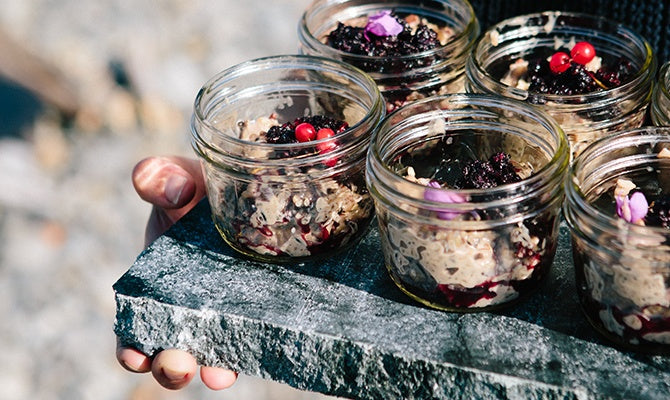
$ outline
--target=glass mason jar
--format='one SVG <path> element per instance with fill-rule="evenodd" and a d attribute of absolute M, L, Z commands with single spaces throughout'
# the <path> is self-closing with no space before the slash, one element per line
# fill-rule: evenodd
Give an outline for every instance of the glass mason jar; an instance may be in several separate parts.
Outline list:
<path fill-rule="evenodd" d="M 302 261 L 330 254 L 354 242 L 364 234 L 373 216 L 373 202 L 366 189 L 364 178 L 365 156 L 373 130 L 384 115 L 384 103 L 374 82 L 360 70 L 338 61 L 309 56 L 283 55 L 248 61 L 221 72 L 204 85 L 196 96 L 192 121 L 192 146 L 201 160 L 214 222 L 223 239 L 235 250 L 254 259 L 273 262 Z M 269 126 L 287 123 L 304 116 L 324 116 L 348 123 L 348 128 L 332 137 L 304 142 L 277 144 L 257 139 Z"/>
<path fill-rule="evenodd" d="M 571 144 L 573 156 L 579 154 L 584 146 L 598 138 L 615 132 L 642 126 L 644 122 L 646 110 L 650 102 L 653 83 L 656 71 L 656 59 L 648 42 L 629 29 L 615 22 L 599 17 L 576 13 L 558 12 L 544 12 L 510 18 L 490 27 L 477 42 L 466 66 L 466 91 L 476 93 L 491 93 L 536 104 L 553 116 L 565 131 Z M 592 44 L 604 64 L 613 62 L 621 57 L 629 59 L 635 72 L 629 81 L 617 87 L 585 94 L 560 95 L 529 92 L 523 85 L 512 86 L 501 82 L 517 60 L 527 60 L 538 55 L 549 55 L 574 42 L 586 41 Z"/>
<path fill-rule="evenodd" d="M 630 204 L 634 192 L 643 192 L 647 201 L 643 208 L 656 202 L 658 207 L 670 207 L 670 197 L 661 198 L 670 195 L 670 127 L 649 127 L 623 132 L 598 140 L 584 150 L 574 161 L 567 181 L 564 214 L 571 231 L 573 253 L 578 295 L 585 316 L 598 332 L 614 343 L 637 351 L 669 353 L 670 349 L 670 228 L 648 222 L 655 215 L 670 219 L 670 211 L 664 216 L 650 211 L 644 218 L 645 224 L 619 217 L 617 201 L 621 212 L 626 201 Z M 632 188 L 631 195 L 620 191 L 623 187 Z"/>
<path fill-rule="evenodd" d="M 464 76 L 465 62 L 480 31 L 479 23 L 468 0 L 403 1 L 338 0 L 315 0 L 303 15 L 299 24 L 298 32 L 301 52 L 344 61 L 358 67 L 370 75 L 378 85 L 390 111 L 408 102 L 435 94 L 458 93 L 464 91 Z M 385 10 L 394 10 L 398 16 L 416 15 L 444 29 L 441 42 L 446 43 L 431 50 L 405 56 L 383 57 L 353 54 L 336 49 L 326 44 L 326 37 L 337 27 L 338 23 L 353 24 L 367 21 L 367 17 Z"/>
<path fill-rule="evenodd" d="M 542 111 L 521 102 L 488 95 L 456 94 L 423 99 L 399 109 L 385 118 L 372 141 L 368 155 L 366 180 L 375 204 L 385 264 L 394 283 L 413 299 L 434 308 L 450 311 L 474 311 L 502 307 L 524 297 L 534 290 L 548 273 L 556 251 L 560 209 L 563 198 L 563 182 L 569 160 L 569 146 L 564 133 L 552 118 Z M 508 154 L 521 180 L 481 189 L 449 189 L 452 185 L 434 185 L 436 178 L 448 180 L 458 175 L 463 163 L 474 160 L 486 160 L 501 153 Z"/>
<path fill-rule="evenodd" d="M 651 116 L 654 125 L 661 126 L 670 126 L 670 62 L 666 62 L 660 69 L 657 85 L 655 85 L 652 103 Z"/>

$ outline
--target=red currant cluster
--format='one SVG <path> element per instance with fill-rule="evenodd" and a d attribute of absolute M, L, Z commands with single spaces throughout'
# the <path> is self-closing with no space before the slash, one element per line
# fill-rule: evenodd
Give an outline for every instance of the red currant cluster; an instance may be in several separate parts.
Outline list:
<path fill-rule="evenodd" d="M 589 42 L 582 41 L 575 44 L 571 50 L 569 55 L 564 52 L 557 52 L 551 56 L 549 64 L 551 71 L 556 74 L 560 74 L 568 70 L 572 62 L 584 65 L 588 64 L 596 55 L 595 48 Z"/>
<path fill-rule="evenodd" d="M 331 128 L 322 128 L 317 131 L 313 125 L 307 122 L 304 122 L 297 125 L 295 129 L 295 137 L 298 142 L 308 142 L 314 140 L 321 140 L 333 137 L 335 133 Z M 329 140 L 316 145 L 317 150 L 322 154 L 332 151 L 337 146 L 334 140 Z M 334 166 L 337 162 L 337 158 L 331 158 L 324 163 L 328 166 Z"/>

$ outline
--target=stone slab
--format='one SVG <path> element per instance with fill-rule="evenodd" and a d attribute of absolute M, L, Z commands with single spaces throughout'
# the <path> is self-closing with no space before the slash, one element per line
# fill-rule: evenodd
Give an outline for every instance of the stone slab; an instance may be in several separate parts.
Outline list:
<path fill-rule="evenodd" d="M 582 315 L 576 295 L 567 226 L 561 225 L 560 242 L 552 272 L 539 291 L 512 309 L 496 312 L 460 314 L 430 310 L 406 298 L 386 276 L 375 227 L 358 245 L 333 258 L 319 262 L 283 266 L 256 262 L 238 256 L 222 241 L 210 219 L 208 205 L 204 201 L 174 227 L 139 255 L 135 263 L 114 285 L 117 307 L 115 331 L 124 344 L 133 345 L 149 355 L 166 348 L 181 348 L 193 353 L 202 365 L 225 366 L 243 373 L 282 382 L 297 388 L 350 398 L 373 399 L 413 398 L 462 399 L 670 399 L 670 357 L 650 356 L 621 351 L 600 340 Z"/>

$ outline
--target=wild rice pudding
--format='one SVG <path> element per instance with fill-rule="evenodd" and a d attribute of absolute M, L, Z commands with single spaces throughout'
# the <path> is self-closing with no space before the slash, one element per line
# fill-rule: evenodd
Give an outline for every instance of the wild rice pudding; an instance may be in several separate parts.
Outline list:
<path fill-rule="evenodd" d="M 597 256 L 591 256 L 578 246 L 575 250 L 575 266 L 577 273 L 577 282 L 584 311 L 592 322 L 602 331 L 627 344 L 646 346 L 670 345 L 670 251 L 670 243 L 667 234 L 652 234 L 641 237 L 622 229 L 617 240 L 623 248 L 622 253 L 614 263 L 601 262 Z M 670 230 L 670 192 L 663 189 L 654 173 L 635 175 L 634 181 L 623 177 L 616 180 L 610 191 L 602 194 L 594 203 L 597 207 L 610 211 L 618 218 L 621 225 L 632 224 Z M 640 245 L 649 246 L 658 250 L 653 256 L 643 254 L 639 249 Z M 670 160 L 670 151 L 665 149 L 658 154 L 658 158 Z M 665 174 L 669 171 L 666 163 Z"/>
<path fill-rule="evenodd" d="M 421 90 L 402 89 L 411 84 L 413 78 L 411 71 L 428 67 L 440 61 L 443 56 L 439 53 L 425 55 L 421 54 L 448 44 L 455 35 L 454 29 L 415 14 L 402 14 L 394 10 L 385 10 L 372 15 L 354 18 L 339 22 L 336 27 L 325 35 L 321 40 L 327 45 L 347 53 L 372 57 L 348 60 L 351 64 L 369 73 L 380 73 L 392 75 L 403 74 L 403 77 L 384 79 L 384 86 L 395 87 L 395 89 L 381 91 L 387 102 L 387 113 L 409 102 L 429 96 L 439 94 L 464 92 L 463 80 L 427 87 Z"/>
<path fill-rule="evenodd" d="M 594 15 L 557 11 L 547 11 L 508 18 L 490 27 L 478 41 L 466 65 L 466 91 L 476 93 L 488 93 L 524 101 L 536 105 L 554 117 L 568 137 L 573 158 L 580 154 L 586 146 L 601 137 L 643 126 L 656 71 L 656 59 L 650 44 L 636 33 L 617 22 Z"/>
<path fill-rule="evenodd" d="M 614 89 L 623 85 L 630 81 L 638 71 L 631 61 L 624 57 L 613 58 L 599 55 L 593 45 L 585 41 L 576 42 L 573 36 L 567 43 L 556 38 L 553 53 L 543 49 L 532 55 L 522 58 L 518 58 L 508 65 L 505 72 L 499 72 L 500 80 L 505 85 L 528 92 L 527 101 L 533 104 L 539 104 L 551 107 L 563 102 L 549 99 L 544 95 L 568 96 L 583 95 Z M 587 127 L 595 121 L 606 119 L 616 120 L 623 112 L 615 105 L 604 110 L 600 108 L 593 108 L 571 113 L 554 114 L 560 125 L 568 127 L 573 126 Z M 585 129 L 565 129 L 574 150 L 573 153 L 578 154 L 582 148 L 606 132 L 592 131 Z M 628 122 L 630 127 L 636 127 L 642 124 L 643 112 Z"/>
<path fill-rule="evenodd" d="M 325 158 L 321 163 L 307 167 L 289 167 L 273 171 L 259 167 L 256 180 L 243 182 L 237 181 L 224 182 L 219 194 L 223 205 L 217 218 L 233 222 L 225 225 L 235 231 L 223 233 L 223 238 L 233 238 L 245 248 L 262 255 L 300 257 L 316 255 L 342 247 L 367 228 L 373 212 L 373 205 L 366 188 L 363 174 L 352 171 L 328 179 L 318 178 L 324 170 L 338 167 L 338 158 Z M 299 118 L 291 122 L 280 123 L 275 115 L 254 120 L 240 122 L 240 138 L 245 141 L 284 144 L 318 141 L 313 148 L 302 147 L 298 150 L 283 150 L 261 155 L 270 159 L 280 159 L 286 157 L 299 157 L 313 153 L 327 154 L 338 146 L 337 136 L 348 128 L 348 123 L 319 115 Z M 314 176 L 314 180 L 278 181 L 278 175 L 289 177 L 300 175 Z"/>
<path fill-rule="evenodd" d="M 550 238 L 557 217 L 555 213 L 541 213 L 534 217 L 502 227 L 486 226 L 486 221 L 502 219 L 504 211 L 479 211 L 461 212 L 437 207 L 435 211 L 439 219 L 453 221 L 481 221 L 481 229 L 440 229 L 434 226 L 404 223 L 399 219 L 389 219 L 382 244 L 389 259 L 391 276 L 411 293 L 434 304 L 454 309 L 472 310 L 504 304 L 532 291 L 544 276 L 552 261 L 556 243 Z M 392 169 L 406 179 L 424 186 L 423 198 L 447 205 L 469 202 L 467 195 L 441 189 L 490 189 L 524 180 L 533 174 L 533 164 L 524 160 L 512 160 L 509 154 L 498 152 L 483 160 L 476 158 L 468 143 L 450 140 L 447 135 L 444 140 L 429 146 L 421 145 L 411 149 L 396 159 Z"/>

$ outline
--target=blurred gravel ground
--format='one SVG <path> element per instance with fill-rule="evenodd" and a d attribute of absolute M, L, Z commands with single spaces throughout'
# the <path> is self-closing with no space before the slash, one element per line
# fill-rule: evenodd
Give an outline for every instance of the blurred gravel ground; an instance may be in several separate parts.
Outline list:
<path fill-rule="evenodd" d="M 197 379 L 186 391 L 172 392 L 161 389 L 149 375 L 136 375 L 125 372 L 115 361 L 113 325 L 115 309 L 111 286 L 132 263 L 140 250 L 149 206 L 136 197 L 129 179 L 133 165 L 147 155 L 174 154 L 192 155 L 187 134 L 192 101 L 201 85 L 218 71 L 248 59 L 275 54 L 297 52 L 297 22 L 309 0 L 190 1 L 186 0 L 135 1 L 129 0 L 80 1 L 76 0 L 1 0 L 0 5 L 0 32 L 59 71 L 81 101 L 79 114 L 65 126 L 49 106 L 39 103 L 33 96 L 9 82 L 0 82 L 0 400 L 35 399 L 209 399 L 322 399 L 326 396 L 294 390 L 288 386 L 243 376 L 231 390 L 210 393 Z"/>

